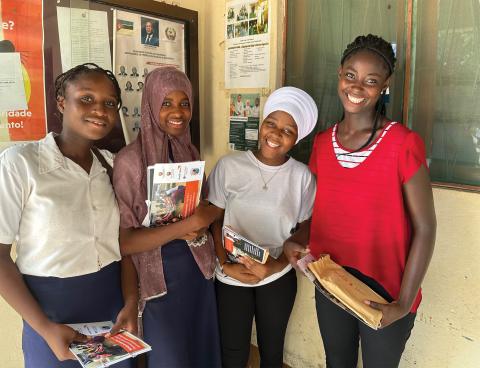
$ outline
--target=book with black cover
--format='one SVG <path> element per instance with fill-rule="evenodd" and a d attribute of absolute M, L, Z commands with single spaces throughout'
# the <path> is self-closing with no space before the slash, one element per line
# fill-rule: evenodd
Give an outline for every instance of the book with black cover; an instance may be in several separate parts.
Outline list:
<path fill-rule="evenodd" d="M 238 233 L 228 225 L 224 225 L 223 230 L 224 248 L 230 255 L 234 257 L 243 256 L 247 256 L 256 261 L 262 264 L 266 262 L 269 254 L 268 249 L 263 248 L 256 243 L 244 237 Z"/>

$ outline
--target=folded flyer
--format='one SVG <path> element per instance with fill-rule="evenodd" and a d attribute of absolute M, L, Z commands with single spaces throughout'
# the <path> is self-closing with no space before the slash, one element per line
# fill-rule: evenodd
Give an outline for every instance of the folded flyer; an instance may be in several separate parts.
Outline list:
<path fill-rule="evenodd" d="M 389 303 L 369 287 L 361 281 L 356 278 L 339 265 L 330 259 L 330 255 L 324 255 L 318 261 L 310 254 L 309 254 L 297 262 L 299 267 L 314 284 L 317 290 L 327 297 L 331 301 L 373 329 L 377 330 L 381 326 L 382 312 L 371 307 L 363 302 L 369 300 L 384 304 Z"/>
<path fill-rule="evenodd" d="M 94 368 L 107 367 L 151 350 L 150 346 L 140 339 L 127 331 L 123 331 L 107 338 L 103 335 L 109 331 L 113 325 L 109 320 L 105 322 L 79 324 L 71 324 L 69 326 L 83 334 L 91 336 L 90 341 L 83 343 L 71 343 L 70 349 L 80 363 L 85 368 Z"/>
<path fill-rule="evenodd" d="M 238 233 L 229 226 L 225 224 L 222 229 L 223 230 L 224 248 L 230 255 L 234 257 L 243 256 L 247 256 L 256 261 L 262 264 L 266 262 L 269 254 L 268 249 L 263 248 L 259 245 L 244 237 Z"/>
<path fill-rule="evenodd" d="M 166 163 L 156 164 L 147 168 L 147 203 L 148 213 L 144 221 L 143 225 L 149 227 L 159 226 L 174 222 L 179 221 L 193 214 L 200 201 L 202 184 L 204 173 L 205 161 L 191 161 L 193 162 L 171 163 Z"/>

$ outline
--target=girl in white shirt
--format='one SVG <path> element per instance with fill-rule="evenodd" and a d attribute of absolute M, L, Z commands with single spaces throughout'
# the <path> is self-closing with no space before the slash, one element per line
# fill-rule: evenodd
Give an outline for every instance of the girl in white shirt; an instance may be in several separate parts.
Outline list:
<path fill-rule="evenodd" d="M 119 219 L 118 208 L 106 168 L 114 159 L 108 151 L 92 151 L 93 143 L 107 135 L 118 121 L 118 110 L 121 106 L 120 88 L 112 73 L 93 64 L 82 64 L 60 75 L 55 82 L 57 107 L 62 116 L 63 131 L 58 135 L 50 133 L 42 140 L 9 148 L 0 155 L 0 181 L 2 185 L 0 215 L 0 295 L 22 316 L 24 323 L 22 342 L 26 368 L 81 367 L 67 348 L 74 341 L 83 341 L 87 338 L 65 324 L 116 320 L 115 331 L 122 327 L 134 332 L 136 328 L 137 296 L 135 271 L 129 258 L 121 261 L 118 241 Z M 16 241 L 16 264 L 10 258 L 11 244 Z M 121 367 L 129 367 L 132 362 L 128 361 Z"/>
<path fill-rule="evenodd" d="M 214 223 L 213 230 L 218 262 L 216 273 L 216 288 L 222 350 L 222 366 L 227 367 L 245 367 L 249 357 L 252 321 L 255 316 L 258 341 L 262 367 L 281 367 L 283 362 L 283 348 L 286 329 L 296 294 L 296 275 L 283 253 L 283 243 L 290 235 L 292 230 L 310 218 L 315 194 L 315 181 L 307 166 L 286 155 L 296 143 L 312 131 L 316 123 L 318 114 L 315 102 L 306 92 L 294 87 L 283 87 L 273 92 L 265 104 L 263 115 L 264 119 L 259 132 L 259 151 L 238 152 L 221 158 L 208 178 L 209 202 L 223 210 L 224 216 L 219 222 Z M 245 237 L 268 249 L 270 256 L 264 265 L 245 257 L 235 259 L 228 257 L 222 243 L 222 225 L 228 225 Z"/>

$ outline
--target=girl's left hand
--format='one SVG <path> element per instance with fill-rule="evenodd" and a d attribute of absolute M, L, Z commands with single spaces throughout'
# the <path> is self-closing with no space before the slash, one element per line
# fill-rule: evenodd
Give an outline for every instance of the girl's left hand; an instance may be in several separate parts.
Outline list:
<path fill-rule="evenodd" d="M 262 264 L 253 260 L 248 257 L 238 257 L 238 261 L 242 264 L 250 271 L 261 280 L 262 280 L 271 275 L 275 273 L 280 271 L 276 260 L 269 256 L 265 264 Z"/>
<path fill-rule="evenodd" d="M 370 301 L 365 301 L 365 303 L 369 305 L 373 308 L 381 311 L 383 315 L 381 322 L 381 327 L 379 328 L 384 328 L 407 315 L 410 310 L 406 308 L 397 301 L 394 301 L 388 304 L 381 304 L 376 302 Z"/>
<path fill-rule="evenodd" d="M 131 333 L 136 335 L 138 332 L 138 306 L 136 300 L 126 303 L 123 307 L 118 314 L 116 321 L 110 332 L 105 337 L 111 336 L 116 334 L 122 330 L 126 330 Z"/>

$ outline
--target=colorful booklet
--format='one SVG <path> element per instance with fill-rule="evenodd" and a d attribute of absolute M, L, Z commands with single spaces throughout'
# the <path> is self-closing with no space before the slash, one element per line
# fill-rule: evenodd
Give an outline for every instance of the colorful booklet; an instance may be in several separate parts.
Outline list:
<path fill-rule="evenodd" d="M 268 249 L 263 248 L 259 245 L 241 235 L 234 230 L 228 225 L 224 225 L 222 229 L 223 231 L 224 247 L 225 249 L 231 257 L 234 262 L 235 258 L 239 256 L 247 256 L 256 261 L 262 264 L 266 262 L 269 254 Z"/>
<path fill-rule="evenodd" d="M 83 343 L 71 343 L 70 349 L 80 363 L 85 368 L 94 368 L 107 367 L 151 350 L 150 346 L 140 339 L 127 331 L 122 331 L 115 335 L 106 338 L 104 334 L 110 331 L 113 323 L 109 321 L 104 322 L 77 324 L 70 324 L 69 326 L 83 334 L 91 337 L 90 341 Z"/>
<path fill-rule="evenodd" d="M 306 255 L 296 263 L 309 280 L 313 282 L 317 290 L 338 306 L 373 329 L 377 330 L 381 326 L 382 312 L 371 307 L 363 302 L 366 300 L 371 300 L 384 305 L 388 302 L 365 284 L 346 271 L 345 269 L 330 259 L 330 255 L 324 255 L 318 261 L 310 254 Z"/>
<path fill-rule="evenodd" d="M 174 222 L 179 221 L 193 214 L 200 201 L 202 184 L 204 173 L 205 161 L 194 161 L 192 162 L 174 163 L 156 164 L 147 168 L 147 203 L 148 213 L 144 221 L 143 225 L 149 227 L 159 226 Z"/>

